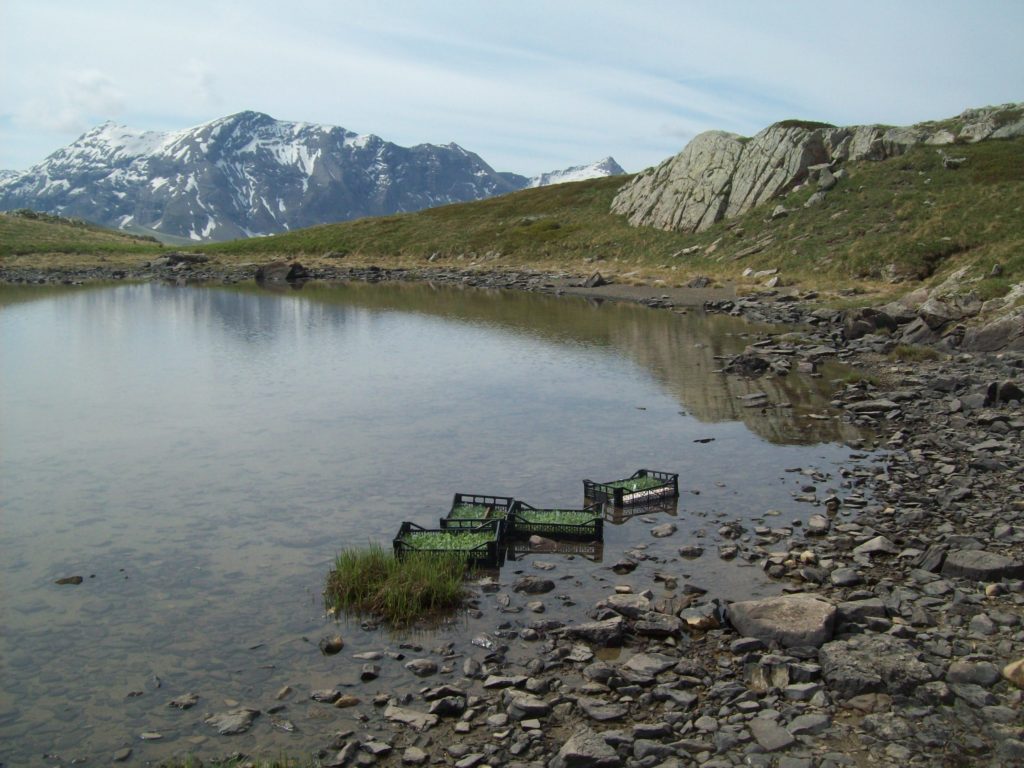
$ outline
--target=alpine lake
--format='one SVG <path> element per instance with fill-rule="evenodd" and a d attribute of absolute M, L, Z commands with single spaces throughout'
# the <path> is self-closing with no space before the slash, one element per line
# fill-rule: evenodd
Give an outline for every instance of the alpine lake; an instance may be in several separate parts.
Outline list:
<path fill-rule="evenodd" d="M 377 542 L 387 549 L 403 520 L 435 528 L 457 492 L 511 496 L 541 508 L 583 506 L 583 478 L 612 482 L 643 468 L 679 473 L 679 503 L 643 514 L 608 517 L 603 547 L 519 554 L 490 575 L 505 593 L 518 575 L 543 573 L 559 585 L 543 599 L 546 619 L 577 622 L 618 584 L 662 594 L 674 588 L 654 579 L 655 570 L 728 601 L 780 592 L 757 563 L 717 557 L 718 528 L 733 521 L 747 528 L 789 526 L 815 511 L 797 499 L 816 475 L 819 495 L 841 484 L 836 467 L 850 460 L 860 435 L 828 406 L 838 369 L 750 380 L 721 373 L 723 362 L 768 331 L 734 318 L 530 293 L 405 284 L 308 285 L 301 290 L 137 284 L 51 288 L 0 286 L 0 765 L 11 766 L 97 765 L 130 748 L 130 764 L 148 764 L 189 754 L 307 755 L 340 731 L 383 726 L 373 695 L 414 692 L 422 686 L 399 661 L 445 647 L 457 670 L 463 657 L 487 653 L 474 639 L 505 634 L 520 654 L 531 648 L 513 635 L 537 616 L 482 593 L 478 611 L 458 614 L 439 625 L 395 632 L 358 617 L 330 616 L 321 591 L 338 551 Z M 241 706 L 264 712 L 244 734 L 222 737 L 203 715 Z M 341 710 L 309 699 L 312 690 L 348 685 L 364 704 Z M 359 653 L 384 651 L 379 679 L 361 684 Z M 626 576 L 609 569 L 630 548 L 648 557 Z M 319 639 L 340 634 L 346 645 L 336 656 L 321 653 Z M 167 703 L 189 692 L 199 696 L 197 705 L 183 711 Z M 704 556 L 686 560 L 677 551 L 684 545 L 703 545 Z M 651 529 L 669 521 L 678 527 L 670 537 L 654 538 Z M 81 584 L 56 584 L 77 575 Z"/>

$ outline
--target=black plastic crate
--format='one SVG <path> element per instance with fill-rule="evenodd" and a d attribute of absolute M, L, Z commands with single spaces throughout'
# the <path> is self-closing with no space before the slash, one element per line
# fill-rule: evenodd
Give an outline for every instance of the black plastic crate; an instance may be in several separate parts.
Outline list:
<path fill-rule="evenodd" d="M 604 503 L 595 503 L 580 509 L 539 509 L 521 501 L 517 501 L 508 513 L 506 531 L 509 538 L 527 538 L 532 535 L 538 535 L 546 538 L 603 541 Z M 531 520 L 535 514 L 554 515 L 560 512 L 590 515 L 590 520 L 579 523 Z"/>
<path fill-rule="evenodd" d="M 639 469 L 630 477 L 619 480 L 600 483 L 584 479 L 584 498 L 590 502 L 603 502 L 616 506 L 647 504 L 655 500 L 679 496 L 678 487 L 678 474 L 644 469 Z"/>
<path fill-rule="evenodd" d="M 662 497 L 628 506 L 617 506 L 610 504 L 604 504 L 604 520 L 611 525 L 621 525 L 636 517 L 652 515 L 665 514 L 674 517 L 678 516 L 678 497 Z"/>
<path fill-rule="evenodd" d="M 448 515 L 440 520 L 440 526 L 444 529 L 452 529 L 475 528 L 481 525 L 493 525 L 497 521 L 505 521 L 509 512 L 515 504 L 515 499 L 509 497 L 480 494 L 455 493 Z"/>
<path fill-rule="evenodd" d="M 506 543 L 508 559 L 513 561 L 522 559 L 527 556 L 560 555 L 569 555 L 583 558 L 596 563 L 603 562 L 604 541 L 592 540 L 550 540 L 545 546 L 534 546 L 528 539 L 516 540 L 511 539 Z"/>
<path fill-rule="evenodd" d="M 400 558 L 411 552 L 426 552 L 461 555 L 466 555 L 468 564 L 485 568 L 498 568 L 503 564 L 505 553 L 503 538 L 504 534 L 504 521 L 500 520 L 474 528 L 450 528 L 428 529 L 408 521 L 402 523 L 398 534 L 393 541 L 393 548 L 396 557 Z M 415 546 L 405 540 L 408 535 L 419 534 L 443 534 L 449 536 L 458 536 L 465 534 L 484 533 L 488 534 L 488 539 L 465 549 L 435 548 L 425 545 Z"/>

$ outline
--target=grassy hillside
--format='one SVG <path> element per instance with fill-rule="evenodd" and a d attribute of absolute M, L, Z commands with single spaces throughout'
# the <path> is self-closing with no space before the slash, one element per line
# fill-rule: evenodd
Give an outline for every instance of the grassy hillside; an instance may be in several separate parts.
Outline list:
<path fill-rule="evenodd" d="M 207 245 L 199 249 L 223 263 L 262 262 L 277 258 L 299 258 L 308 265 L 451 266 L 482 269 L 535 268 L 586 273 L 595 269 L 622 282 L 663 281 L 680 286 L 699 273 L 723 280 L 737 279 L 745 269 L 780 268 L 783 282 L 825 289 L 857 286 L 875 292 L 905 292 L 923 281 L 937 281 L 956 267 L 968 266 L 982 297 L 1002 296 L 1012 284 L 1024 281 L 1024 138 L 945 147 L 948 154 L 967 158 L 958 170 L 945 169 L 935 147 L 918 147 L 897 159 L 848 165 L 848 174 L 818 207 L 803 208 L 814 189 L 807 187 L 697 235 L 630 227 L 622 216 L 609 214 L 611 200 L 629 177 L 615 177 L 527 190 L 479 202 L 453 205 L 414 213 L 320 226 L 275 236 Z M 0 255 L 7 264 L 50 266 L 74 261 L 81 264 L 99 255 L 108 261 L 149 258 L 158 246 L 122 234 L 74 222 L 0 216 Z M 769 214 L 780 202 L 790 213 L 775 220 Z M 989 277 L 997 263 L 1003 273 Z"/>
<path fill-rule="evenodd" d="M 226 257 L 266 258 L 276 255 L 346 263 L 422 264 L 432 256 L 435 262 L 485 266 L 539 265 L 637 278 L 659 277 L 681 283 L 698 272 L 725 279 L 737 277 L 746 267 L 781 269 L 784 279 L 822 287 L 860 284 L 893 286 L 940 276 L 955 267 L 970 265 L 976 277 L 988 276 L 996 262 L 1002 266 L 1002 277 L 984 280 L 979 289 L 985 296 L 1002 294 L 1010 284 L 1024 280 L 1024 139 L 946 147 L 948 154 L 968 158 L 959 170 L 946 169 L 935 147 L 917 147 L 906 155 L 885 161 L 854 164 L 821 206 L 802 207 L 814 190 L 808 187 L 694 236 L 628 226 L 623 217 L 608 214 L 611 199 L 627 179 L 616 177 L 528 190 L 480 202 L 448 206 L 416 213 L 321 226 L 267 238 L 210 245 L 203 250 Z M 773 221 L 770 212 L 781 202 L 791 213 Z"/>
<path fill-rule="evenodd" d="M 160 246 L 155 240 L 126 234 L 73 219 L 26 211 L 22 212 L 0 213 L 0 257 L 21 256 L 37 254 L 132 254 L 157 251 Z"/>

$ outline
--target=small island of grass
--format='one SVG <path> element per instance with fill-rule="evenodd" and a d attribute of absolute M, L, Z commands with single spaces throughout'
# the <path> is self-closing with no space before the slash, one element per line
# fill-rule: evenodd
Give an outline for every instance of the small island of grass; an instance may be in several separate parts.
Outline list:
<path fill-rule="evenodd" d="M 324 596 L 328 607 L 334 611 L 379 618 L 394 628 L 407 627 L 424 618 L 437 618 L 462 606 L 466 593 L 464 582 L 467 560 L 460 552 L 412 551 L 399 559 L 375 543 L 365 548 L 343 550 L 336 558 L 335 566 L 328 575 Z"/>

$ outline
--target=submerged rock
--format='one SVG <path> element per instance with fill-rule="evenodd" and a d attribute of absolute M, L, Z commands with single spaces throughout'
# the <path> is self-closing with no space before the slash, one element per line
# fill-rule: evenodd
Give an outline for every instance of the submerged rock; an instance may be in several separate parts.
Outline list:
<path fill-rule="evenodd" d="M 204 723 L 213 727 L 222 735 L 230 735 L 239 734 L 249 730 L 254 720 L 260 714 L 259 710 L 247 708 L 239 708 L 224 712 L 210 715 L 204 718 Z"/>

